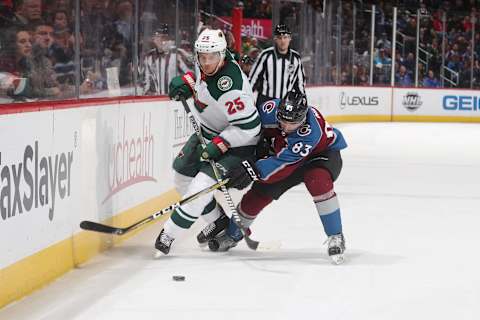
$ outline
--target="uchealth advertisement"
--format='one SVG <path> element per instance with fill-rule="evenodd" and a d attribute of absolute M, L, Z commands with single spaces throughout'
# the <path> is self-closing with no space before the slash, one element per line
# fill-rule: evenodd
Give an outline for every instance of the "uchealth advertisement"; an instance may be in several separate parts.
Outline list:
<path fill-rule="evenodd" d="M 102 221 L 173 189 L 171 166 L 174 148 L 183 145 L 191 130 L 181 105 L 167 101 L 151 102 L 127 103 L 94 107 L 65 109 L 4 115 L 0 116 L 0 222 L 0 269 L 67 238 L 79 231 L 79 223 L 83 220 Z"/>
<path fill-rule="evenodd" d="M 267 40 L 272 38 L 272 19 L 255 19 L 245 18 L 242 20 L 241 33 L 242 36 L 247 36 L 263 40 Z M 221 18 L 222 20 L 231 24 L 231 17 L 222 16 Z"/>
<path fill-rule="evenodd" d="M 418 89 L 413 88 L 409 89 L 394 89 L 393 112 L 394 115 L 407 116 L 443 116 L 466 117 L 480 117 L 480 96 L 479 91 L 469 90 L 448 90 L 426 89 Z"/>

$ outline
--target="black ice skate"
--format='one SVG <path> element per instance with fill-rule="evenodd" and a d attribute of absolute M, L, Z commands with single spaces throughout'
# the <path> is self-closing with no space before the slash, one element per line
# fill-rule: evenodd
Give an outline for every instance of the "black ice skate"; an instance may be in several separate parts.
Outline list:
<path fill-rule="evenodd" d="M 167 255 L 169 253 L 171 245 L 174 240 L 174 239 L 164 232 L 163 228 L 161 232 L 159 235 L 156 240 L 155 244 L 155 248 L 163 253 L 163 254 Z"/>
<path fill-rule="evenodd" d="M 219 252 L 224 252 L 236 246 L 238 242 L 242 240 L 243 236 L 240 238 L 236 240 L 232 238 L 232 237 L 225 233 L 212 239 L 208 241 L 208 244 L 210 251 Z"/>
<path fill-rule="evenodd" d="M 233 220 L 229 220 L 228 227 L 226 228 L 226 232 L 220 234 L 208 241 L 208 246 L 211 251 L 227 251 L 231 248 L 235 247 L 239 241 L 240 242 L 244 237 L 240 229 L 237 225 Z"/>
<path fill-rule="evenodd" d="M 213 239 L 216 236 L 221 232 L 226 229 L 229 223 L 229 218 L 223 212 L 223 210 L 221 210 L 223 214 L 222 216 L 213 222 L 207 225 L 197 236 L 197 240 L 200 246 L 206 246 L 209 240 Z"/>
<path fill-rule="evenodd" d="M 329 236 L 326 242 L 328 243 L 328 253 L 333 262 L 334 263 L 338 265 L 343 263 L 345 259 L 344 257 L 345 245 L 345 241 L 344 237 L 342 233 L 334 235 L 330 236 Z"/>

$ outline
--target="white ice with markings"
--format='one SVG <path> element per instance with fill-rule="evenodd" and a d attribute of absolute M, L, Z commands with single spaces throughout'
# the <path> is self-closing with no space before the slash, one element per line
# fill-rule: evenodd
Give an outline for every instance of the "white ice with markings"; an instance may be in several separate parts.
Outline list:
<path fill-rule="evenodd" d="M 152 259 L 154 239 L 162 227 L 157 224 L 112 250 L 104 253 L 34 294 L 1 310 L 1 320 L 56 320 L 187 319 L 191 320 L 276 319 L 363 319 L 374 320 L 437 319 L 480 319 L 480 124 L 383 123 L 338 124 L 350 147 L 343 152 L 344 168 L 336 186 L 341 205 L 347 248 L 345 265 L 333 266 L 326 255 L 325 236 L 312 202 L 303 186 L 293 189 L 263 212 L 254 225 L 252 238 L 266 242 L 281 243 L 281 247 L 265 252 L 252 252 L 243 243 L 228 253 L 212 253 L 197 247 L 194 238 L 200 226 L 196 226 L 183 240 L 177 241 L 170 255 L 156 260 Z M 185 276 L 185 281 L 172 281 L 175 275 Z"/>

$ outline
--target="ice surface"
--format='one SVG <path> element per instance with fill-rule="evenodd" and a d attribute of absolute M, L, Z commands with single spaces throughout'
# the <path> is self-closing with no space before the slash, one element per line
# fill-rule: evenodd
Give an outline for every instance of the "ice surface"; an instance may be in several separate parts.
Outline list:
<path fill-rule="evenodd" d="M 254 225 L 252 239 L 282 243 L 282 247 L 266 252 L 252 252 L 243 243 L 228 253 L 212 253 L 198 248 L 194 240 L 200 226 L 196 226 L 184 239 L 177 241 L 171 255 L 152 260 L 154 239 L 162 226 L 155 225 L 118 247 L 99 256 L 34 294 L 1 310 L 0 319 L 11 320 L 33 319 L 37 320 L 56 319 L 62 320 L 201 319 L 250 319 L 356 319 L 380 320 L 431 319 L 480 319 L 480 124 L 384 123 L 338 124 L 350 147 L 343 152 L 344 169 L 336 185 L 342 211 L 347 247 L 347 262 L 340 266 L 331 265 L 326 253 L 325 236 L 312 202 L 303 186 L 293 189 L 263 212 Z M 173 281 L 172 275 L 185 275 L 186 281 Z"/>

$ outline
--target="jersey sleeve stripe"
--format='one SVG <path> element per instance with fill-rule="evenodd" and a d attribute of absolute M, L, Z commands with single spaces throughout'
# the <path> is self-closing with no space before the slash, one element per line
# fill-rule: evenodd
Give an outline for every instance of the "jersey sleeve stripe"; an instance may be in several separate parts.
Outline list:
<path fill-rule="evenodd" d="M 218 134 L 221 132 L 212 129 L 208 127 L 204 124 L 202 123 L 201 125 L 202 129 L 206 130 L 207 131 L 212 134 Z"/>
<path fill-rule="evenodd" d="M 242 129 L 247 130 L 252 129 L 260 125 L 261 123 L 260 119 L 257 115 L 254 119 L 248 122 L 244 123 L 237 124 L 233 124 L 233 125 Z"/>
<path fill-rule="evenodd" d="M 253 117 L 257 114 L 257 112 L 255 109 L 251 114 L 245 117 L 237 119 L 232 120 L 228 121 L 232 124 L 235 124 L 237 122 L 241 122 L 249 119 Z"/>

